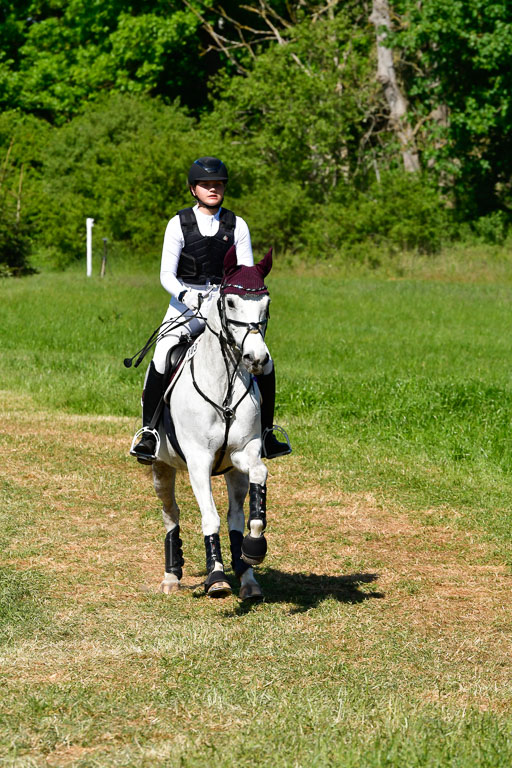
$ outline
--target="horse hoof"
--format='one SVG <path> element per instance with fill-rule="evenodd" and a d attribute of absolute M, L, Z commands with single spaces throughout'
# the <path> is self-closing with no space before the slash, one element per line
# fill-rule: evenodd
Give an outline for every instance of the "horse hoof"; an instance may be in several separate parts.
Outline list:
<path fill-rule="evenodd" d="M 230 584 L 226 581 L 217 581 L 208 587 L 205 583 L 205 589 L 207 597 L 218 598 L 225 597 L 231 594 L 232 590 Z"/>
<path fill-rule="evenodd" d="M 228 581 L 227 581 L 223 570 L 212 570 L 208 575 L 204 583 L 205 594 L 210 597 L 223 597 L 231 594 L 231 587 Z"/>
<path fill-rule="evenodd" d="M 267 552 L 267 542 L 264 536 L 254 537 L 249 534 L 244 537 L 242 544 L 242 550 L 241 557 L 244 562 L 250 565 L 257 565 L 263 562 Z"/>
<path fill-rule="evenodd" d="M 180 588 L 179 582 L 170 582 L 162 581 L 160 585 L 160 591 L 165 594 L 172 594 L 178 592 Z"/>
<path fill-rule="evenodd" d="M 244 602 L 257 602 L 263 600 L 263 593 L 259 585 L 260 584 L 248 584 L 241 586 L 239 594 L 239 598 Z"/>

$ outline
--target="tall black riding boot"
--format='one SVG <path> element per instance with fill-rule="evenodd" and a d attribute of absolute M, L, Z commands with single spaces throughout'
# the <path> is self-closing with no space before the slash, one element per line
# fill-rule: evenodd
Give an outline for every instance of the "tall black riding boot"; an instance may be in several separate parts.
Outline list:
<path fill-rule="evenodd" d="M 148 372 L 143 394 L 142 421 L 143 429 L 150 426 L 156 410 L 159 406 L 163 395 L 163 390 L 164 374 L 160 374 L 156 369 L 153 361 L 151 361 Z M 156 439 L 154 435 L 151 431 L 145 430 L 142 434 L 141 438 L 137 445 L 133 447 L 130 453 L 135 456 L 140 463 L 147 464 L 152 464 L 155 459 Z"/>
<path fill-rule="evenodd" d="M 262 444 L 262 455 L 269 459 L 290 454 L 292 450 L 288 442 L 284 443 L 280 442 L 273 433 L 274 426 L 273 422 L 274 416 L 276 386 L 275 379 L 275 370 L 273 366 L 271 373 L 265 375 L 261 375 L 257 377 L 258 386 L 262 397 L 261 410 Z"/>

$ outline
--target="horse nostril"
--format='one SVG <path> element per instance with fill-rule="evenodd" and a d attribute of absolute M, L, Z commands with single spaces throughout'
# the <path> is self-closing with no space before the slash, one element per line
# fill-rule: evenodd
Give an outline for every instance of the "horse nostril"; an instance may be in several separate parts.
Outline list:
<path fill-rule="evenodd" d="M 249 353 L 247 353 L 243 355 L 243 360 L 249 363 L 253 361 L 254 360 L 254 356 L 251 354 Z"/>
<path fill-rule="evenodd" d="M 262 363 L 263 366 L 266 365 L 270 358 L 268 353 L 266 353 L 265 358 Z"/>

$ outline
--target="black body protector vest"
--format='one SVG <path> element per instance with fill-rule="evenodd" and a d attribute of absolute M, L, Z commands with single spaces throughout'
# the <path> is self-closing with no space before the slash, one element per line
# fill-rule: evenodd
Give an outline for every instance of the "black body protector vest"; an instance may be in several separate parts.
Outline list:
<path fill-rule="evenodd" d="M 223 276 L 223 264 L 225 255 L 234 242 L 234 233 L 236 218 L 234 212 L 221 207 L 218 232 L 212 236 L 204 236 L 200 233 L 194 211 L 189 207 L 178 212 L 185 243 L 179 259 L 177 275 L 183 282 L 192 285 L 201 285 L 207 283 L 220 284 Z"/>

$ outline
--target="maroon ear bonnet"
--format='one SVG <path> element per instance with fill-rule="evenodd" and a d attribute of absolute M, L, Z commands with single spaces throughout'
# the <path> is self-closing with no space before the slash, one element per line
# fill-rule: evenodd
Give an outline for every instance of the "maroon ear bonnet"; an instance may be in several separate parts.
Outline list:
<path fill-rule="evenodd" d="M 264 283 L 264 277 L 270 272 L 272 265 L 272 249 L 270 249 L 262 260 L 254 266 L 250 267 L 237 264 L 235 246 L 231 246 L 224 258 L 224 276 L 221 288 L 221 293 L 231 293 L 239 295 L 256 294 L 267 294 L 268 290 Z"/>

